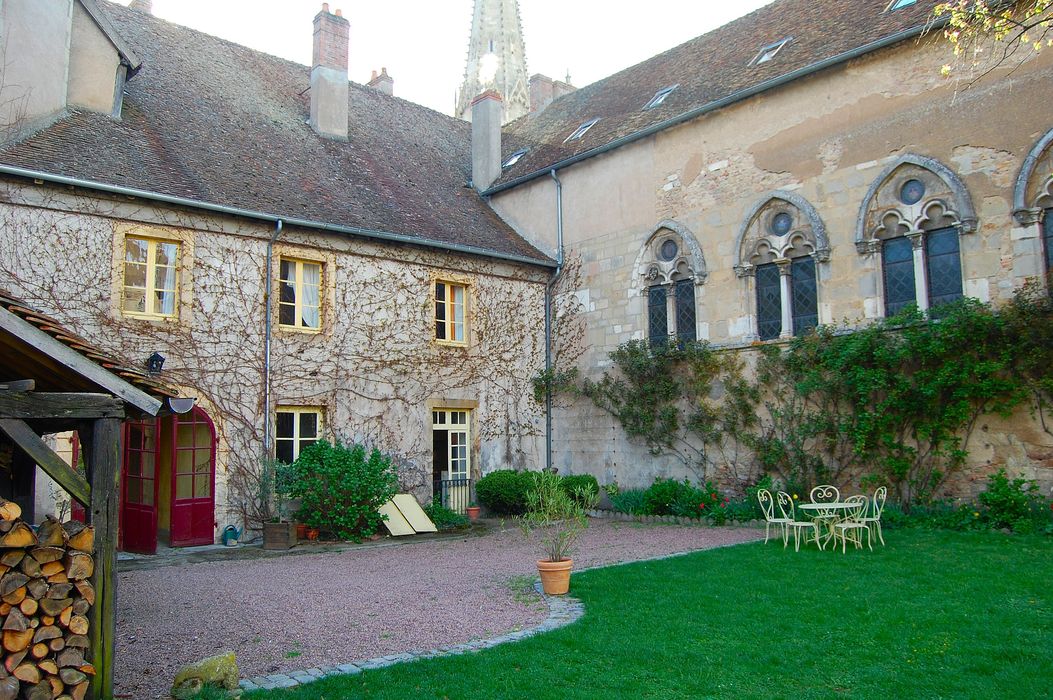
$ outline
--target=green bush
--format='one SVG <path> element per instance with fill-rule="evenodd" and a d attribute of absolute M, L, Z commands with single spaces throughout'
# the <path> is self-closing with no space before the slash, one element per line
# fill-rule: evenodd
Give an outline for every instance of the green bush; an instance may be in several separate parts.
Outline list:
<path fill-rule="evenodd" d="M 992 528 L 1008 528 L 1015 531 L 1032 532 L 1036 530 L 1037 521 L 1050 510 L 1041 497 L 1036 482 L 1021 478 L 1009 479 L 1005 469 L 999 469 L 996 473 L 989 476 L 987 490 L 979 495 L 979 501 L 985 509 L 984 517 Z"/>
<path fill-rule="evenodd" d="M 597 480 L 594 476 L 587 474 L 581 475 L 570 475 L 562 477 L 559 482 L 559 485 L 562 490 L 584 507 L 590 505 L 577 495 L 582 492 L 590 495 L 589 501 L 599 494 L 599 485 Z"/>
<path fill-rule="evenodd" d="M 644 492 L 645 514 L 650 515 L 677 515 L 698 517 L 699 505 L 702 501 L 703 493 L 700 489 L 695 488 L 686 480 L 680 481 L 664 478 L 659 478 Z"/>
<path fill-rule="evenodd" d="M 430 503 L 422 508 L 438 529 L 442 531 L 467 528 L 470 524 L 468 518 L 438 503 Z"/>
<path fill-rule="evenodd" d="M 347 446 L 320 441 L 303 449 L 295 463 L 290 467 L 289 496 L 300 500 L 300 509 L 297 514 L 297 521 L 330 533 L 339 539 L 349 539 L 357 541 L 375 534 L 382 524 L 382 516 L 377 512 L 379 507 L 396 494 L 398 485 L 397 476 L 389 458 L 375 449 L 367 455 L 366 449 L 360 445 Z"/>
<path fill-rule="evenodd" d="M 534 474 L 530 472 L 520 472 L 513 470 L 497 470 L 481 478 L 476 484 L 476 497 L 479 503 L 486 507 L 489 512 L 499 515 L 520 515 L 526 512 L 527 502 L 527 494 L 534 486 Z"/>
<path fill-rule="evenodd" d="M 608 496 L 615 511 L 634 515 L 641 515 L 646 514 L 645 491 L 641 489 L 629 489 L 625 490 L 608 490 Z"/>

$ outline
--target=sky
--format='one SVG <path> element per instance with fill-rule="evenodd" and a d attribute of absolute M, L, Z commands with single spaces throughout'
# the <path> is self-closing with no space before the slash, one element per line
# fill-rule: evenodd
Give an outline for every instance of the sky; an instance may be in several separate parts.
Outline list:
<path fill-rule="evenodd" d="M 581 87 L 704 33 L 770 2 L 766 0 L 652 0 L 648 2 L 612 2 L 608 0 L 519 0 L 530 74 L 541 73 L 562 80 L 569 71 L 573 85 Z M 341 9 L 350 22 L 349 78 L 354 82 L 367 83 L 372 71 L 385 67 L 394 80 L 395 95 L 449 114 L 453 112 L 455 93 L 463 78 L 474 0 L 330 0 L 330 10 Z M 313 17 L 321 9 L 321 0 L 152 0 L 155 16 L 304 64 L 311 63 Z"/>

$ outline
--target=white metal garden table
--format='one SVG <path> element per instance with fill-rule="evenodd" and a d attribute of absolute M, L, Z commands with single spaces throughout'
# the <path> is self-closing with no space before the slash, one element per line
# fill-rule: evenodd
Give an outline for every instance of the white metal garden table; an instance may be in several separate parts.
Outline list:
<path fill-rule="evenodd" d="M 812 519 L 821 522 L 827 531 L 823 545 L 831 541 L 835 535 L 834 525 L 845 519 L 847 510 L 860 507 L 858 503 L 838 501 L 825 503 L 804 503 L 796 506 Z"/>

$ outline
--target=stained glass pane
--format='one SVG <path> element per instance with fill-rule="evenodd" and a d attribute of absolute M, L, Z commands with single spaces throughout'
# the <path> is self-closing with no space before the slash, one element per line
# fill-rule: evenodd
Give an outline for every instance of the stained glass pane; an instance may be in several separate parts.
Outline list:
<path fill-rule="evenodd" d="M 1053 272 L 1053 209 L 1046 209 L 1043 224 L 1043 236 L 1045 252 L 1046 268 L 1048 272 Z"/>
<path fill-rule="evenodd" d="M 780 275 L 777 265 L 772 263 L 757 266 L 755 275 L 757 300 L 758 333 L 761 340 L 767 340 L 776 338 L 780 335 L 782 328 L 781 320 L 782 316 L 781 301 Z"/>
<path fill-rule="evenodd" d="M 668 337 L 668 323 L 666 301 L 666 288 L 656 286 L 648 288 L 648 335 L 650 343 L 655 345 L 665 343 Z"/>
<path fill-rule="evenodd" d="M 898 237 L 883 241 L 882 248 L 883 276 L 885 297 L 886 315 L 893 316 L 909 305 L 916 303 L 916 294 L 912 242 L 907 237 Z"/>
<path fill-rule="evenodd" d="M 690 280 L 681 280 L 676 283 L 675 290 L 676 323 L 677 337 L 682 342 L 691 342 L 696 340 L 696 315 L 694 289 L 694 282 Z"/>
<path fill-rule="evenodd" d="M 930 308 L 962 298 L 962 286 L 961 263 L 959 252 L 959 235 L 956 226 L 928 232 L 925 237 L 926 255 L 930 301 Z"/>
<path fill-rule="evenodd" d="M 817 280 L 814 259 L 807 256 L 792 260 L 791 266 L 791 296 L 793 323 L 793 332 L 795 336 L 804 334 L 818 325 L 817 301 Z"/>

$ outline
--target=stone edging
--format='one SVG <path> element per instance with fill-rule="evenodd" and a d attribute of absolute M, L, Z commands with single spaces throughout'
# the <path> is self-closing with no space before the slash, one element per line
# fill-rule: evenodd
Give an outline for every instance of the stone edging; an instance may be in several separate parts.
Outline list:
<path fill-rule="evenodd" d="M 643 523 L 647 524 L 662 523 L 695 526 L 724 527 L 712 525 L 709 521 L 703 518 L 693 518 L 677 516 L 635 515 L 612 510 L 591 510 L 587 512 L 589 517 L 600 519 Z M 763 520 L 751 520 L 753 521 L 733 523 L 732 527 L 754 527 L 765 524 Z"/>
<path fill-rule="evenodd" d="M 531 637 L 563 627 L 580 619 L 584 613 L 584 605 L 579 599 L 566 596 L 547 596 L 542 593 L 540 581 L 536 581 L 535 588 L 543 597 L 549 608 L 549 614 L 542 624 L 528 629 L 509 633 L 488 639 L 473 641 L 458 645 L 441 647 L 423 652 L 407 652 L 348 663 L 332 667 L 311 668 L 304 671 L 293 671 L 287 674 L 274 674 L 241 680 L 240 687 L 244 690 L 287 688 L 313 682 L 332 675 L 353 675 L 365 670 L 379 669 L 399 663 L 474 652 L 501 644 Z"/>

